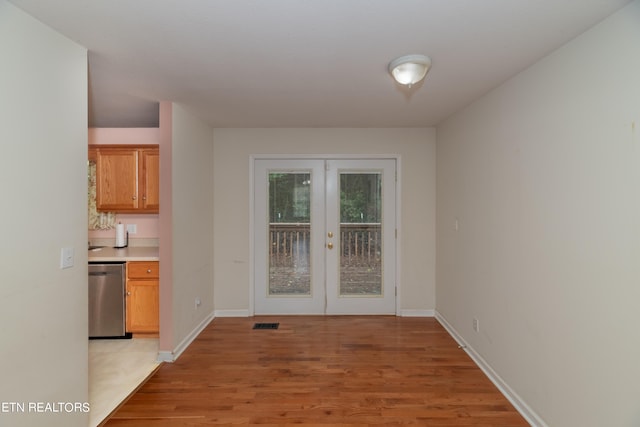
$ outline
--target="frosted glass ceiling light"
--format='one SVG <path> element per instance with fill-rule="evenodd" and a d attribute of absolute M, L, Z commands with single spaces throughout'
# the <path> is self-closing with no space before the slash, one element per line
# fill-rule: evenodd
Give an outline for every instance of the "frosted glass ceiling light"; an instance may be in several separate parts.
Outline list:
<path fill-rule="evenodd" d="M 410 87 L 414 84 L 422 80 L 426 75 L 431 65 L 431 59 L 424 55 L 414 54 L 416 55 L 408 55 L 397 58 L 390 62 L 388 68 L 390 73 L 399 84 L 406 85 Z"/>

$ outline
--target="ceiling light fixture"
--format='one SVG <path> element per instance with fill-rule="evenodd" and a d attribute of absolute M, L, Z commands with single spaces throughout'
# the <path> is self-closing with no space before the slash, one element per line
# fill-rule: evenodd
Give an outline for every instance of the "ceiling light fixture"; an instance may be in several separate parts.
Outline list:
<path fill-rule="evenodd" d="M 415 54 L 411 55 L 408 55 L 397 58 L 390 62 L 388 68 L 390 73 L 398 83 L 410 87 L 414 84 L 420 81 L 425 77 L 431 66 L 431 59 L 424 55 Z"/>

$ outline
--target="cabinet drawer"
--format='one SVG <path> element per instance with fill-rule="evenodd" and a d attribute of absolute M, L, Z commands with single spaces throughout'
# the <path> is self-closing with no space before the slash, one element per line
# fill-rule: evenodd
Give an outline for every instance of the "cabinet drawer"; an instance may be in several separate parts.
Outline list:
<path fill-rule="evenodd" d="M 127 263 L 127 278 L 146 279 L 155 279 L 159 278 L 159 262 L 155 261 L 131 261 Z"/>

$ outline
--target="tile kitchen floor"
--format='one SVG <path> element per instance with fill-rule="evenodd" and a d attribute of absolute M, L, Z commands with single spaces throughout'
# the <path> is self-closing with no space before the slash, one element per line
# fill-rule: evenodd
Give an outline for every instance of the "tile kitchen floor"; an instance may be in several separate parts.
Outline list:
<path fill-rule="evenodd" d="M 137 338 L 132 339 L 104 340 L 89 340 L 89 383 L 90 427 L 98 426 L 144 379 L 159 365 L 157 361 L 158 347 L 158 339 L 148 338 Z"/>

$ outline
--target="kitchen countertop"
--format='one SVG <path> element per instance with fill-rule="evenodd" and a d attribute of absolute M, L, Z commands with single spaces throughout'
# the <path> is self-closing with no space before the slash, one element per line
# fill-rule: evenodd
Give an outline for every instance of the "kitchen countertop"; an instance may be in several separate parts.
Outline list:
<path fill-rule="evenodd" d="M 119 249 L 106 246 L 105 247 L 88 251 L 88 261 L 93 262 L 143 261 L 159 261 L 159 247 L 128 247 Z"/>

